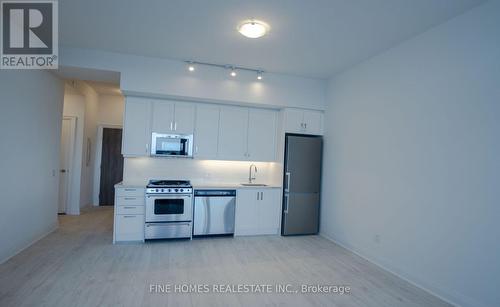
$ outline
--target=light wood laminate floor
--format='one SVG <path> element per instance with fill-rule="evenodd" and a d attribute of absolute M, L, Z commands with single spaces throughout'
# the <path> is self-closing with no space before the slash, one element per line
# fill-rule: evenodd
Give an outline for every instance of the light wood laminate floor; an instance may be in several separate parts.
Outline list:
<path fill-rule="evenodd" d="M 283 237 L 277 236 L 198 239 L 191 241 L 164 241 L 142 244 L 112 245 L 113 208 L 97 208 L 84 211 L 81 216 L 61 216 L 59 229 L 22 252 L 0 266 L 0 306 L 263 306 L 450 306 L 437 298 L 381 269 L 322 237 L 316 236 Z M 302 284 L 350 285 L 351 294 L 260 294 L 208 293 L 170 294 L 150 292 L 150 284 L 272 284 L 290 284 L 299 289 Z"/>

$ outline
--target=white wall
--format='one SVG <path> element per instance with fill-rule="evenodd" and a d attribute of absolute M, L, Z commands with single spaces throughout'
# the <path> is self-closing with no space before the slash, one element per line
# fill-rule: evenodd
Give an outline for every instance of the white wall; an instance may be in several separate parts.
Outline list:
<path fill-rule="evenodd" d="M 0 207 L 2 211 L 0 215 L 0 264 L 12 256 L 55 229 L 57 225 L 57 218 L 59 151 L 63 104 L 63 83 L 49 72 L 36 70 L 30 71 L 0 70 L 0 129 L 1 133 L 0 160 L 0 192 L 2 196 Z"/>
<path fill-rule="evenodd" d="M 154 95 L 166 98 L 236 104 L 247 104 L 259 106 L 265 105 L 298 107 L 324 110 L 326 100 L 326 80 L 314 79 L 280 74 L 266 73 L 262 82 L 256 80 L 256 74 L 252 72 L 240 72 L 235 79 L 228 77 L 228 71 L 211 67 L 198 67 L 194 73 L 188 72 L 184 62 L 165 59 L 137 56 L 91 50 L 63 47 L 60 51 L 60 66 L 115 71 L 121 73 L 120 86 L 125 95 Z"/>
<path fill-rule="evenodd" d="M 281 185 L 281 164 L 272 162 L 223 161 L 215 160 L 205 160 L 172 158 L 125 158 L 124 163 L 124 182 L 135 184 L 146 184 L 149 179 L 183 179 L 190 180 L 195 184 L 202 184 L 227 183 L 231 184 L 248 182 L 249 166 L 253 163 L 257 166 L 258 170 L 256 174 L 256 182 L 277 185 Z"/>
<path fill-rule="evenodd" d="M 66 85 L 65 89 L 63 115 L 68 116 L 76 117 L 76 131 L 74 153 L 72 164 L 70 171 L 71 180 L 70 187 L 71 195 L 67 207 L 66 214 L 78 215 L 80 206 L 80 194 L 82 166 L 84 135 L 85 109 L 85 97 L 71 89 L 69 85 Z"/>
<path fill-rule="evenodd" d="M 97 136 L 97 123 L 99 104 L 99 97 L 97 92 L 84 82 L 79 82 L 79 89 L 82 93 L 85 99 L 85 115 L 84 128 L 83 151 L 81 184 L 80 201 L 80 206 L 82 207 L 87 206 L 92 204 L 94 170 L 95 156 L 93 153 L 95 149 Z M 90 151 L 88 151 L 89 143 L 90 141 Z"/>
<path fill-rule="evenodd" d="M 325 121 L 326 125 L 321 233 L 335 240 L 377 263 L 453 302 L 466 306 L 500 306 L 500 260 L 500 42 L 500 2 L 491 1 L 365 62 L 332 79 L 329 86 L 329 98 Z"/>
<path fill-rule="evenodd" d="M 99 95 L 99 102 L 97 116 L 97 125 L 110 125 L 121 126 L 123 125 L 124 105 L 124 97 L 117 95 Z"/>

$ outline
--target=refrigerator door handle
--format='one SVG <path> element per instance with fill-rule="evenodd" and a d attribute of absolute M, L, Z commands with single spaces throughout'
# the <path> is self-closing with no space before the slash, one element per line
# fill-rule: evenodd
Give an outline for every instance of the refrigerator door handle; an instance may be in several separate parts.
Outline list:
<path fill-rule="evenodd" d="M 286 172 L 285 175 L 286 179 L 286 183 L 285 192 L 289 192 L 290 178 L 291 174 L 290 172 Z"/>
<path fill-rule="evenodd" d="M 288 205 L 289 195 L 287 194 L 284 195 L 285 200 L 284 205 L 285 205 L 284 208 L 284 213 L 287 214 L 288 214 Z"/>

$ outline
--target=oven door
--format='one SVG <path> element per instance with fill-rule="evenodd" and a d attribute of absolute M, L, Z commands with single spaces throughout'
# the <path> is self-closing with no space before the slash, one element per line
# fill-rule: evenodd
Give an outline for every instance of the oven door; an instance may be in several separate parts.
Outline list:
<path fill-rule="evenodd" d="M 163 195 L 146 195 L 146 222 L 167 222 L 188 221 L 192 221 L 192 195 Z"/>

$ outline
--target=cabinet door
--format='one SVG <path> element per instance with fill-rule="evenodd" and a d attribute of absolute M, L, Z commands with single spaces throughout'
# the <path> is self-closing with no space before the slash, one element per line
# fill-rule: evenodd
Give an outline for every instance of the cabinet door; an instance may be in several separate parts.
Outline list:
<path fill-rule="evenodd" d="M 258 203 L 259 229 L 261 234 L 278 234 L 279 230 L 281 215 L 281 205 L 280 201 L 281 189 L 262 189 L 261 194 L 260 200 Z"/>
<path fill-rule="evenodd" d="M 200 104 L 196 106 L 196 120 L 194 140 L 195 145 L 194 150 L 194 155 L 196 158 L 215 159 L 217 156 L 217 152 L 219 128 L 219 118 L 220 108 L 217 106 Z"/>
<path fill-rule="evenodd" d="M 290 109 L 290 108 L 285 110 L 285 131 L 288 132 L 298 133 L 302 133 L 304 129 L 304 124 L 303 126 L 304 120 L 304 114 L 303 110 L 297 109 Z"/>
<path fill-rule="evenodd" d="M 128 97 L 126 101 L 124 119 L 123 130 L 122 153 L 125 156 L 145 156 L 149 155 L 149 147 L 151 135 L 150 127 L 151 111 L 151 102 L 142 98 Z"/>
<path fill-rule="evenodd" d="M 261 109 L 249 109 L 248 140 L 248 159 L 252 161 L 275 161 L 276 155 L 276 111 Z"/>
<path fill-rule="evenodd" d="M 172 133 L 174 126 L 174 103 L 170 101 L 157 100 L 153 102 L 152 123 L 152 132 L 159 133 Z"/>
<path fill-rule="evenodd" d="M 144 241 L 144 215 L 116 215 L 115 220 L 116 225 L 114 225 L 115 237 L 115 241 Z"/>
<path fill-rule="evenodd" d="M 218 158 L 229 160 L 247 160 L 247 142 L 248 120 L 248 108 L 236 107 L 222 106 L 220 112 L 219 136 L 218 149 Z"/>
<path fill-rule="evenodd" d="M 323 118 L 323 113 L 318 111 L 304 111 L 304 116 L 305 132 L 309 134 L 320 135 L 322 134 Z"/>
<path fill-rule="evenodd" d="M 195 108 L 194 104 L 182 102 L 175 102 L 175 106 L 174 129 L 175 133 L 184 134 L 193 134 L 194 130 L 195 114 Z"/>
<path fill-rule="evenodd" d="M 259 190 L 253 189 L 241 189 L 237 191 L 236 205 L 235 216 L 235 235 L 254 235 L 259 233 L 258 199 L 257 199 Z"/>

